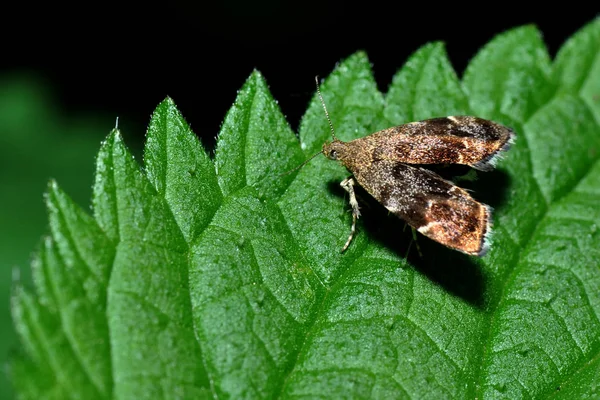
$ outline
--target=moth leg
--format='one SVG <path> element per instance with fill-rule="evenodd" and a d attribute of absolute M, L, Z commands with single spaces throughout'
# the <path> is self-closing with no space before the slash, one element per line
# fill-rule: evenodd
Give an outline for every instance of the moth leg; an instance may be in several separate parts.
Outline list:
<path fill-rule="evenodd" d="M 423 257 L 420 246 L 419 246 L 417 238 L 417 230 L 405 222 L 404 225 L 402 232 L 404 233 L 407 227 L 410 227 L 412 232 L 412 239 L 409 243 L 405 256 L 405 258 L 408 258 L 408 256 L 412 247 L 413 242 L 414 242 L 417 250 L 421 258 Z"/>
<path fill-rule="evenodd" d="M 412 233 L 413 239 L 412 241 L 414 241 L 417 251 L 421 259 L 422 257 L 423 259 L 423 255 L 417 239 L 417 230 L 413 227 L 411 226 Z"/>
<path fill-rule="evenodd" d="M 413 241 L 411 240 L 408 247 L 406 251 L 405 257 L 403 258 L 408 259 L 409 253 L 410 255 L 410 250 L 412 246 Z"/>
<path fill-rule="evenodd" d="M 350 235 L 347 241 L 341 251 L 342 253 L 347 249 L 351 242 L 353 238 L 355 232 L 356 222 L 360 215 L 360 210 L 353 187 L 355 183 L 352 177 L 348 177 L 339 184 L 349 195 L 349 202 L 352 208 L 352 213 L 353 221 Z"/>

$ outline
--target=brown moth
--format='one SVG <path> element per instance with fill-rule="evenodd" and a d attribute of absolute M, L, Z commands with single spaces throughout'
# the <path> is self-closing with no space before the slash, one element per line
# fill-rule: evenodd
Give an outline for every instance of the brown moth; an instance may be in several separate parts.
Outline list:
<path fill-rule="evenodd" d="M 348 248 L 355 233 L 356 221 L 360 216 L 359 206 L 354 191 L 354 185 L 358 184 L 387 209 L 424 235 L 448 247 L 473 256 L 483 256 L 489 251 L 492 220 L 492 211 L 491 207 L 475 200 L 468 192 L 430 170 L 419 166 L 419 164 L 463 164 L 482 171 L 492 170 L 499 158 L 515 141 L 514 130 L 491 121 L 471 116 L 451 116 L 410 123 L 382 130 L 365 137 L 346 142 L 337 139 L 321 94 L 317 78 L 317 91 L 323 105 L 334 141 L 323 144 L 322 152 L 327 158 L 339 161 L 353 175 L 341 182 L 341 186 L 348 192 L 353 218 L 351 233 L 341 252 Z"/>

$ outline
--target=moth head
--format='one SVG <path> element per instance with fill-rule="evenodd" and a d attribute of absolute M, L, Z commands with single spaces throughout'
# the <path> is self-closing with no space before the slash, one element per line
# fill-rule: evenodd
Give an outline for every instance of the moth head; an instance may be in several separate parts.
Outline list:
<path fill-rule="evenodd" d="M 328 142 L 324 143 L 322 149 L 322 153 L 329 159 L 334 160 L 338 160 L 343 158 L 345 147 L 345 143 L 337 139 L 332 142 Z"/>

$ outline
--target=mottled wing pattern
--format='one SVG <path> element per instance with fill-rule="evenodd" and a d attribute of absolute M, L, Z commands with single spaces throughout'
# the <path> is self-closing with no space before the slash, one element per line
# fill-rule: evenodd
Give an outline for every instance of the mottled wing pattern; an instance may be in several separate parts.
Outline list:
<path fill-rule="evenodd" d="M 390 211 L 426 236 L 442 244 L 470 255 L 484 256 L 488 249 L 488 238 L 491 232 L 491 210 L 489 206 L 477 202 L 464 190 L 456 186 L 429 170 L 389 160 L 380 160 L 352 172 L 361 186 Z"/>
<path fill-rule="evenodd" d="M 468 165 L 474 168 L 485 171 L 493 169 L 500 155 L 510 147 L 515 137 L 513 130 L 504 126 L 488 120 L 470 116 L 449 116 L 451 117 L 435 118 L 411 123 L 386 129 L 347 143 L 352 147 L 356 146 L 364 150 L 370 149 L 370 158 L 374 160 L 390 160 L 410 164 L 457 164 Z"/>

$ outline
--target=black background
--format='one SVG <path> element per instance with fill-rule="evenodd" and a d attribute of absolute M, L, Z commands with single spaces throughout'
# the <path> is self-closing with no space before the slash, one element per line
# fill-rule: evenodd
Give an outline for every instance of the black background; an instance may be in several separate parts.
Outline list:
<path fill-rule="evenodd" d="M 168 95 L 172 97 L 196 133 L 210 149 L 222 121 L 238 90 L 255 67 L 262 72 L 292 127 L 296 129 L 314 89 L 314 75 L 327 76 L 339 60 L 359 50 L 365 50 L 369 56 L 380 89 L 385 92 L 395 71 L 401 67 L 409 55 L 427 42 L 439 40 L 445 42 L 450 59 L 460 76 L 471 57 L 496 34 L 517 26 L 534 23 L 541 31 L 552 57 L 567 38 L 596 16 L 598 7 L 562 3 L 560 8 L 546 4 L 543 9 L 526 4 L 484 2 L 440 7 L 428 2 L 400 2 L 384 4 L 373 2 L 350 3 L 309 1 L 301 4 L 286 2 L 255 2 L 228 0 L 217 3 L 201 2 L 173 2 L 162 4 L 137 6 L 121 3 L 83 3 L 69 7 L 46 3 L 43 7 L 25 3 L 4 14 L 0 29 L 4 40 L 2 72 L 26 70 L 41 75 L 54 89 L 65 113 L 91 112 L 119 118 L 125 137 L 142 139 L 151 113 L 157 104 Z"/>

